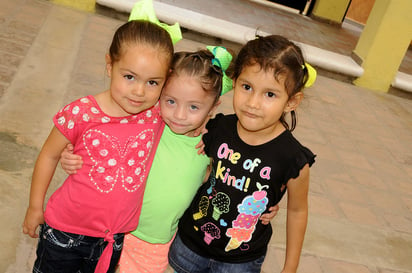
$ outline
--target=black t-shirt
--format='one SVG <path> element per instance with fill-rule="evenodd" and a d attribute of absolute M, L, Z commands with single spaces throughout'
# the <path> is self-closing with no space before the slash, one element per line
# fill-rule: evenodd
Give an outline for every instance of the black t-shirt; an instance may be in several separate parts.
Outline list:
<path fill-rule="evenodd" d="M 268 212 L 268 208 L 278 203 L 286 192 L 286 185 L 289 179 L 298 177 L 300 171 L 308 162 L 310 166 L 314 163 L 315 156 L 311 151 L 300 144 L 287 129 L 274 139 L 262 145 L 252 146 L 245 143 L 238 137 L 236 126 L 238 118 L 234 115 L 225 116 L 221 114 L 207 124 L 208 133 L 204 135 L 203 140 L 206 146 L 205 150 L 208 156 L 213 157 L 213 170 L 207 182 L 201 186 L 191 204 L 180 220 L 178 232 L 185 245 L 201 256 L 209 257 L 223 262 L 238 263 L 252 261 L 265 254 L 272 234 L 272 225 L 263 225 L 259 219 L 262 213 Z"/>

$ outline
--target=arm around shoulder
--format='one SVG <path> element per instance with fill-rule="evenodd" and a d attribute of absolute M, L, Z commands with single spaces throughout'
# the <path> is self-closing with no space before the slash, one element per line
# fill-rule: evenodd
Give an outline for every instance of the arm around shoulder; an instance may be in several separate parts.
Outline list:
<path fill-rule="evenodd" d="M 23 225 L 23 232 L 34 238 L 38 237 L 36 233 L 37 227 L 44 222 L 43 214 L 44 210 L 43 206 L 46 193 L 53 176 L 62 151 L 69 142 L 65 136 L 54 126 L 51 132 L 44 144 L 37 159 L 33 173 L 30 194 L 29 206 L 27 210 Z"/>

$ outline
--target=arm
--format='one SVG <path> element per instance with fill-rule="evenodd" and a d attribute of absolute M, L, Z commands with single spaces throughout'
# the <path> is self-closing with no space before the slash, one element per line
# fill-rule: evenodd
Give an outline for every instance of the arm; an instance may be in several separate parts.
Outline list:
<path fill-rule="evenodd" d="M 295 179 L 289 180 L 287 185 L 288 189 L 287 216 L 287 229 L 286 252 L 285 264 L 282 273 L 296 272 L 298 266 L 306 229 L 308 216 L 308 200 L 309 178 L 309 166 L 307 163 L 300 172 L 299 176 Z"/>
<path fill-rule="evenodd" d="M 69 142 L 58 130 L 55 126 L 51 132 L 43 146 L 41 151 L 37 159 L 33 172 L 30 193 L 29 207 L 27 209 L 25 218 L 23 224 L 23 232 L 34 238 L 38 237 L 36 230 L 38 226 L 44 222 L 43 214 L 44 212 L 44 201 L 46 193 L 53 176 L 60 157 L 60 154 L 63 149 Z"/>
<path fill-rule="evenodd" d="M 82 157 L 73 153 L 74 148 L 72 144 L 68 144 L 64 149 L 60 157 L 60 163 L 63 170 L 68 174 L 74 174 L 78 171 L 77 170 L 81 169 L 83 164 Z"/>

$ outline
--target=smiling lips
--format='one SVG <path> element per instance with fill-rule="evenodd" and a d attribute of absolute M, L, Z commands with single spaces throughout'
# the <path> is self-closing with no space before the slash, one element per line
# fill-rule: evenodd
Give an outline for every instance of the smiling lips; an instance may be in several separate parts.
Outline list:
<path fill-rule="evenodd" d="M 182 128 L 186 127 L 186 125 L 174 122 L 175 121 L 170 121 L 173 126 L 175 127 Z"/>
<path fill-rule="evenodd" d="M 129 101 L 131 105 L 135 106 L 139 106 L 143 104 L 143 101 L 139 101 L 133 100 L 129 98 L 128 101 Z"/>

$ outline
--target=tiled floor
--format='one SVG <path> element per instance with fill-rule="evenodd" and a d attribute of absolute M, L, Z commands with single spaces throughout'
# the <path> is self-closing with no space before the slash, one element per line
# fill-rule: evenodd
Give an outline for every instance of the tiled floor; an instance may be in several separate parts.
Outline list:
<path fill-rule="evenodd" d="M 310 203 L 310 216 L 300 265 L 298 273 L 412 273 L 412 152 L 412 100 L 388 94 L 377 93 L 326 77 L 320 76 L 314 86 L 306 91 L 306 97 L 298 112 L 298 125 L 294 135 L 317 154 L 317 161 L 311 170 Z M 61 106 L 80 96 L 98 93 L 106 87 L 109 81 L 104 72 L 104 55 L 114 30 L 123 20 L 87 13 L 56 5 L 42 0 L 1 0 L 0 5 L 0 152 L 0 216 L 3 222 L 0 226 L 0 244 L 4 246 L 0 251 L 0 272 L 13 273 L 29 273 L 33 260 L 36 241 L 22 235 L 20 228 L 27 204 L 32 167 L 38 152 L 51 127 L 51 118 Z M 280 214 L 273 220 L 274 232 L 262 273 L 280 272 L 284 257 L 285 235 L 285 205 L 287 200 L 282 200 Z M 254 17 L 244 10 L 245 1 L 238 1 L 238 5 L 224 6 L 228 1 L 217 1 L 214 9 L 242 14 L 245 22 Z M 191 50 L 205 43 L 206 37 L 197 38 L 198 42 L 187 38 L 178 44 L 177 50 Z M 219 110 L 226 113 L 232 112 L 230 92 L 222 98 L 223 102 Z M 59 169 L 51 186 L 51 192 L 57 187 L 64 176 Z M 184 0 L 175 5 L 195 5 L 195 0 Z M 263 10 L 255 9 L 254 16 L 266 17 Z M 289 18 L 292 14 L 276 11 L 276 16 Z M 297 32 L 306 26 L 296 26 L 289 30 Z M 212 11 L 211 5 L 202 5 L 202 9 Z"/>

